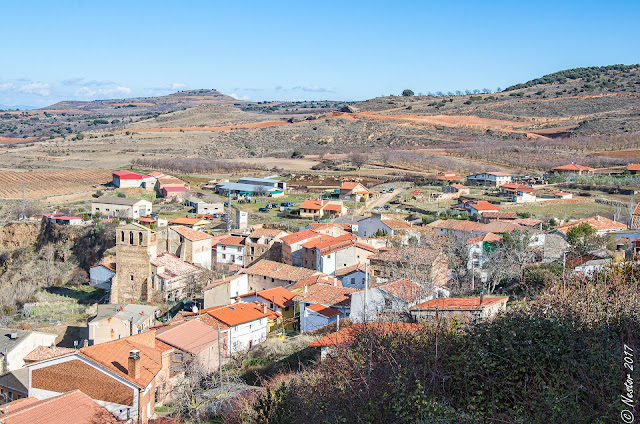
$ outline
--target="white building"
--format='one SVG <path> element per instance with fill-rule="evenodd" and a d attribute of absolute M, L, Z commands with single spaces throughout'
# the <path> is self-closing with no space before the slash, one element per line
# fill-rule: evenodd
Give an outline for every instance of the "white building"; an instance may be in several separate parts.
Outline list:
<path fill-rule="evenodd" d="M 90 268 L 90 280 L 89 284 L 93 287 L 99 288 L 106 291 L 110 291 L 111 287 L 111 281 L 116 272 L 115 271 L 116 263 L 110 263 L 108 264 L 102 264 L 94 266 Z"/>
<path fill-rule="evenodd" d="M 365 266 L 364 264 L 357 264 L 351 266 L 340 268 L 335 271 L 334 274 L 337 279 L 341 281 L 343 287 L 358 289 L 364 288 L 365 284 L 366 275 Z"/>
<path fill-rule="evenodd" d="M 204 309 L 234 303 L 237 298 L 249 292 L 249 278 L 248 274 L 235 274 L 235 275 L 217 280 L 213 281 L 203 288 L 202 291 L 204 295 Z"/>
<path fill-rule="evenodd" d="M 227 356 L 242 350 L 248 349 L 266 340 L 267 336 L 269 315 L 274 313 L 266 309 L 266 306 L 258 303 L 237 303 L 209 311 L 208 314 L 221 323 L 228 327 L 227 335 L 228 339 L 226 355 Z"/>
<path fill-rule="evenodd" d="M 112 185 L 119 188 L 136 188 L 141 187 L 143 178 L 143 176 L 139 174 L 133 172 L 127 171 L 116 171 L 112 173 Z"/>
<path fill-rule="evenodd" d="M 448 290 L 439 287 L 435 287 L 431 290 L 427 290 L 418 284 L 407 280 L 398 280 L 369 288 L 365 297 L 365 289 L 358 290 L 351 294 L 350 315 L 351 322 L 364 322 L 366 310 L 366 322 L 375 321 L 380 313 L 395 314 L 409 314 L 409 308 L 416 304 L 438 297 L 439 291 L 441 296 L 449 296 Z"/>
<path fill-rule="evenodd" d="M 386 217 L 382 214 L 374 213 L 369 217 L 358 222 L 358 235 L 362 237 L 374 237 L 375 233 L 393 236 L 399 233 L 405 232 L 412 227 L 411 223 L 390 217 Z"/>
<path fill-rule="evenodd" d="M 244 266 L 245 242 L 245 237 L 237 236 L 230 236 L 217 243 L 216 248 L 216 262 L 219 264 L 223 264 L 236 265 L 240 267 Z"/>
<path fill-rule="evenodd" d="M 502 185 L 510 183 L 512 180 L 512 175 L 502 172 L 486 172 L 467 176 L 467 184 L 477 186 L 486 186 L 499 187 Z"/>
<path fill-rule="evenodd" d="M 48 347 L 54 345 L 58 335 L 52 334 L 4 328 L 0 328 L 0 356 L 2 359 L 0 363 L 0 374 L 19 369 L 25 365 L 23 358 L 37 347 L 42 346 Z"/>
<path fill-rule="evenodd" d="M 222 202 L 214 203 L 209 203 L 195 197 L 188 197 L 185 201 L 185 205 L 193 208 L 192 212 L 198 215 L 205 215 L 217 213 L 220 214 L 224 213 L 224 205 Z"/>
<path fill-rule="evenodd" d="M 302 293 L 296 296 L 294 300 L 298 302 L 300 313 L 300 324 L 302 332 L 316 330 L 340 318 L 347 318 L 350 314 L 350 295 L 356 291 L 354 289 L 339 287 L 327 284 L 318 283 L 311 286 L 305 286 Z"/>
<path fill-rule="evenodd" d="M 109 218 L 128 218 L 135 219 L 152 214 L 152 203 L 146 200 L 140 199 L 135 199 L 116 197 L 102 196 L 92 201 L 91 208 L 92 216 L 99 212 L 102 217 Z"/>

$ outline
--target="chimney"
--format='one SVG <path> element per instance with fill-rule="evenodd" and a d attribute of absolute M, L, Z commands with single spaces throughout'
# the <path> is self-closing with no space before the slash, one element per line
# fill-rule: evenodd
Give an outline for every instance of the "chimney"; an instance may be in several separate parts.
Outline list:
<path fill-rule="evenodd" d="M 132 378 L 136 380 L 140 378 L 141 365 L 140 362 L 140 350 L 132 350 L 129 352 L 128 363 L 128 375 Z"/>
<path fill-rule="evenodd" d="M 266 315 L 267 313 L 267 308 L 266 304 L 262 304 L 262 313 Z"/>
<path fill-rule="evenodd" d="M 304 286 L 303 293 L 306 294 L 307 294 L 307 285 L 305 284 Z"/>

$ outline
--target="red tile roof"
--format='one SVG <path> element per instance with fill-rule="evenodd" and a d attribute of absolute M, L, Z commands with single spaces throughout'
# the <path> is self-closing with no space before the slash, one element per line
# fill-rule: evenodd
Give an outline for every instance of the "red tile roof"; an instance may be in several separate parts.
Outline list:
<path fill-rule="evenodd" d="M 122 180 L 133 180 L 142 179 L 143 177 L 142 175 L 128 171 L 115 171 L 111 174 L 116 177 L 117 177 Z"/>
<path fill-rule="evenodd" d="M 467 240 L 467 244 L 477 243 L 481 242 L 494 243 L 499 242 L 503 240 L 503 237 L 500 236 L 491 232 L 474 238 L 471 238 Z"/>
<path fill-rule="evenodd" d="M 141 387 L 145 387 L 150 383 L 161 368 L 161 360 L 162 350 L 156 346 L 155 330 L 150 330 L 143 333 L 87 347 L 82 348 L 77 352 L 90 359 L 111 371 Z M 140 378 L 136 379 L 128 375 L 128 357 L 131 350 L 140 350 L 141 367 Z"/>
<path fill-rule="evenodd" d="M 628 164 L 627 166 L 627 170 L 632 171 L 640 171 L 640 164 Z"/>
<path fill-rule="evenodd" d="M 3 408 L 6 412 L 0 419 L 3 424 L 76 424 L 115 423 L 119 420 L 112 414 L 79 390 L 76 390 L 43 400 L 39 400 L 30 397 L 9 403 Z"/>
<path fill-rule="evenodd" d="M 183 323 L 158 328 L 156 331 L 156 338 L 161 341 L 180 350 L 187 352 L 194 355 L 197 355 L 214 345 L 218 342 L 217 331 L 211 327 L 200 321 L 196 320 L 190 320 Z"/>
<path fill-rule="evenodd" d="M 388 226 L 390 229 L 395 230 L 399 230 L 411 228 L 411 224 L 405 221 L 393 218 L 382 218 L 382 223 Z"/>
<path fill-rule="evenodd" d="M 329 307 L 324 306 L 321 304 L 314 304 L 306 307 L 309 309 L 322 315 L 328 318 L 330 318 L 340 314 L 340 311 L 336 309 Z"/>
<path fill-rule="evenodd" d="M 264 318 L 268 318 L 272 311 L 268 311 L 266 314 L 262 312 L 262 308 L 257 303 L 234 303 L 236 304 L 229 305 L 209 311 L 208 314 L 217 320 L 230 327 L 241 324 Z"/>
<path fill-rule="evenodd" d="M 228 237 L 217 243 L 217 245 L 232 246 L 244 246 L 245 244 L 245 237 L 239 236 L 228 236 Z"/>
<path fill-rule="evenodd" d="M 116 263 L 103 263 L 91 267 L 91 268 L 100 267 L 100 266 L 104 267 L 113 272 L 117 271 L 116 270 Z"/>
<path fill-rule="evenodd" d="M 283 230 L 277 229 L 258 228 L 254 230 L 250 233 L 248 237 L 251 238 L 257 238 L 265 236 L 268 237 L 277 237 L 284 233 L 287 236 L 288 232 Z"/>
<path fill-rule="evenodd" d="M 589 167 L 576 164 L 566 164 L 568 165 L 564 165 L 553 168 L 553 170 L 566 171 L 588 171 L 593 170 L 595 169 Z"/>
<path fill-rule="evenodd" d="M 585 222 L 592 226 L 597 231 L 605 231 L 626 230 L 627 226 L 623 224 L 601 216 L 596 216 L 577 220 L 566 223 L 558 227 L 557 230 L 565 234 L 567 234 L 570 229 L 581 224 L 581 223 Z"/>
<path fill-rule="evenodd" d="M 340 189 L 352 190 L 353 189 L 357 187 L 357 186 L 361 184 L 357 182 L 342 182 Z"/>
<path fill-rule="evenodd" d="M 322 235 L 315 231 L 311 229 L 305 229 L 281 238 L 281 241 L 286 244 L 290 245 L 321 236 Z"/>
<path fill-rule="evenodd" d="M 481 306 L 479 297 L 469 297 L 467 298 L 436 298 L 411 307 L 410 309 L 415 310 L 444 309 L 467 310 L 479 310 L 495 304 L 496 303 L 508 301 L 509 297 L 484 297 Z"/>
<path fill-rule="evenodd" d="M 347 275 L 357 271 L 364 272 L 365 272 L 365 265 L 363 264 L 356 264 L 354 265 L 345 267 L 337 269 L 334 273 L 334 275 L 338 277 Z"/>
<path fill-rule="evenodd" d="M 391 332 L 399 332 L 414 331 L 420 328 L 420 324 L 410 323 L 356 323 L 343 328 L 338 331 L 323 337 L 309 344 L 310 347 L 329 347 L 352 343 L 354 341 L 359 338 L 361 333 L 374 333 L 382 335 Z"/>
<path fill-rule="evenodd" d="M 171 229 L 179 234 L 192 241 L 197 241 L 201 240 L 212 239 L 213 237 L 207 233 L 190 228 L 184 226 L 178 225 L 176 226 L 171 226 L 170 229 Z"/>
<path fill-rule="evenodd" d="M 324 274 L 317 273 L 319 274 L 305 278 L 301 279 L 294 284 L 291 288 L 293 290 L 301 289 L 305 286 L 311 286 L 315 284 L 324 284 L 339 287 L 343 287 L 342 282 L 333 276 Z"/>
<path fill-rule="evenodd" d="M 640 203 L 638 203 L 635 208 L 632 214 L 633 215 L 640 215 Z"/>
<path fill-rule="evenodd" d="M 318 200 L 306 199 L 300 206 L 301 209 L 318 210 L 324 210 L 341 211 L 343 207 L 342 203 L 333 201 L 325 200 Z"/>
<path fill-rule="evenodd" d="M 293 304 L 292 300 L 295 296 L 295 294 L 288 290 L 282 287 L 277 287 L 268 289 L 257 292 L 253 292 L 245 294 L 240 296 L 241 298 L 251 296 L 257 296 L 269 302 L 271 302 L 281 308 Z"/>
<path fill-rule="evenodd" d="M 397 298 L 410 302 L 414 302 L 424 298 L 424 296 L 427 292 L 418 284 L 405 279 L 404 279 L 378 285 L 378 288 L 388 293 Z"/>
<path fill-rule="evenodd" d="M 273 261 L 263 259 L 248 268 L 241 271 L 243 273 L 251 275 L 256 275 L 269 277 L 280 280 L 292 282 L 296 282 L 304 278 L 319 274 L 319 272 L 311 269 L 298 267 L 293 266 Z"/>
<path fill-rule="evenodd" d="M 220 235 L 212 236 L 211 243 L 212 243 L 212 247 L 214 247 L 218 245 L 220 241 L 222 241 L 231 236 L 228 234 L 222 234 Z"/>
<path fill-rule="evenodd" d="M 38 346 L 32 351 L 22 359 L 26 362 L 36 362 L 68 354 L 73 352 L 76 350 L 69 348 L 58 347 L 52 346 Z"/>
<path fill-rule="evenodd" d="M 357 290 L 354 289 L 334 286 L 323 284 L 317 284 L 307 287 L 307 292 L 296 295 L 295 300 L 311 303 L 319 303 L 326 306 L 348 306 L 350 302 L 350 294 Z"/>
<path fill-rule="evenodd" d="M 479 200 L 477 201 L 471 201 L 467 203 L 470 207 L 479 211 L 498 211 L 501 209 L 487 201 L 483 200 Z"/>
<path fill-rule="evenodd" d="M 518 219 L 517 213 L 513 212 L 493 212 L 489 211 L 482 214 L 484 218 L 495 219 L 505 219 L 514 220 Z"/>
<path fill-rule="evenodd" d="M 198 218 L 181 217 L 177 217 L 179 218 L 172 219 L 167 222 L 177 225 L 184 225 L 188 226 L 197 225 L 205 225 L 209 224 L 209 221 Z"/>

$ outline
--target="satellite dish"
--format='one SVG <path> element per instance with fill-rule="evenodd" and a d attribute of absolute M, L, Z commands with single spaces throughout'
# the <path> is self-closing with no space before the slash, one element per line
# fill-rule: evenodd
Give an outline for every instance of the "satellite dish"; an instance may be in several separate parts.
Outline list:
<path fill-rule="evenodd" d="M 198 309 L 197 305 L 193 305 L 192 310 L 193 313 L 196 314 L 198 313 Z"/>

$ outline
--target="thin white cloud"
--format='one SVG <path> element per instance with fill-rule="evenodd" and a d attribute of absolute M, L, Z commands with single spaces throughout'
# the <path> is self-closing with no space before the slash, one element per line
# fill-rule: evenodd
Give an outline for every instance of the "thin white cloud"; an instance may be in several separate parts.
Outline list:
<path fill-rule="evenodd" d="M 188 85 L 184 83 L 178 82 L 174 82 L 164 86 L 155 88 L 155 90 L 162 91 L 174 91 L 183 89 L 188 87 Z"/>
<path fill-rule="evenodd" d="M 132 90 L 128 87 L 120 86 L 114 88 L 104 89 L 93 89 L 86 86 L 81 86 L 75 93 L 76 97 L 91 98 L 100 98 L 111 97 L 126 96 L 131 94 Z"/>
<path fill-rule="evenodd" d="M 84 85 L 103 86 L 116 84 L 115 82 L 107 80 L 92 80 L 84 83 Z"/>
<path fill-rule="evenodd" d="M 250 100 L 250 96 L 246 95 L 239 95 L 235 93 L 233 93 L 229 96 L 237 100 L 245 101 L 249 101 Z"/>
<path fill-rule="evenodd" d="M 0 91 L 7 91 L 12 90 L 16 88 L 15 84 L 11 83 L 3 83 L 5 84 L 0 84 Z"/>
<path fill-rule="evenodd" d="M 61 83 L 64 85 L 75 85 L 80 84 L 83 80 L 83 78 L 79 77 L 73 77 L 62 80 Z"/>
<path fill-rule="evenodd" d="M 317 86 L 297 86 L 292 88 L 292 90 L 299 90 L 307 92 L 333 92 L 333 90 L 331 89 L 326 88 Z"/>
<path fill-rule="evenodd" d="M 49 84 L 43 83 L 33 82 L 35 83 L 28 84 L 23 86 L 18 89 L 19 92 L 27 94 L 33 94 L 43 96 L 49 96 L 51 92 Z"/>

